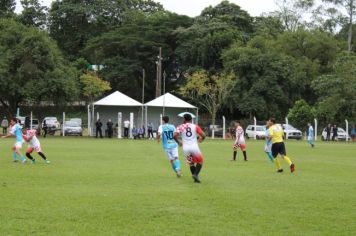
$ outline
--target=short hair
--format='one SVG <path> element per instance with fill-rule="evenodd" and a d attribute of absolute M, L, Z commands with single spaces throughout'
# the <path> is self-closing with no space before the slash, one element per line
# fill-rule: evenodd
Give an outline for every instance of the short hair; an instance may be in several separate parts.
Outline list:
<path fill-rule="evenodd" d="M 18 123 L 18 119 L 14 117 L 10 119 L 12 120 L 10 121 L 13 121 L 17 123 Z"/>
<path fill-rule="evenodd" d="M 241 124 L 239 120 L 236 120 L 235 123 L 240 124 Z"/>
<path fill-rule="evenodd" d="M 186 113 L 187 114 L 184 114 L 183 118 L 185 119 L 183 120 L 190 122 L 188 121 L 192 121 L 192 116 L 190 114 Z"/>
<path fill-rule="evenodd" d="M 163 116 L 162 119 L 165 123 L 168 123 L 169 121 L 169 117 L 167 116 Z"/>
<path fill-rule="evenodd" d="M 276 119 L 275 118 L 271 118 L 268 120 L 274 124 L 276 123 Z"/>

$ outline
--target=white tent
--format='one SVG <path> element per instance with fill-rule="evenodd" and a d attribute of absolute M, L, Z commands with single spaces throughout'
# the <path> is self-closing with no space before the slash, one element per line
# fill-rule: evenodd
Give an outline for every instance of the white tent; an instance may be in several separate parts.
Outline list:
<path fill-rule="evenodd" d="M 99 118 L 103 124 L 103 132 L 106 128 L 106 123 L 108 119 L 111 119 L 114 124 L 118 123 L 118 113 L 121 112 L 122 114 L 122 120 L 129 119 L 130 117 L 130 113 L 134 113 L 135 121 L 137 121 L 141 113 L 140 110 L 143 109 L 143 104 L 137 101 L 118 91 L 113 93 L 92 104 L 90 108 L 88 105 L 88 124 L 90 135 L 94 134 L 95 121 Z"/>
<path fill-rule="evenodd" d="M 173 95 L 169 93 L 167 93 L 145 104 L 146 110 L 146 127 L 148 122 L 152 122 L 156 129 L 160 123 L 160 115 L 168 115 L 170 118 L 170 123 L 177 125 L 181 122 L 181 118 L 178 117 L 178 114 L 187 111 L 193 111 L 196 115 L 196 122 L 198 118 L 198 108 Z"/>

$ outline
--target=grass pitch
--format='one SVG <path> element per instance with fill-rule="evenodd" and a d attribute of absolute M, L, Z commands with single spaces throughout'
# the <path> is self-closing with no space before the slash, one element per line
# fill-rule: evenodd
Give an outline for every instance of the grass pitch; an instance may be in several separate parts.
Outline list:
<path fill-rule="evenodd" d="M 168 163 L 160 145 L 153 141 L 131 140 L 99 140 L 84 138 L 50 138 L 41 140 L 43 149 L 52 164 L 46 166 L 36 154 L 37 165 L 12 163 L 10 148 L 14 139 L 1 140 L 0 153 L 0 235 L 356 235 L 356 143 L 317 143 L 315 149 L 310 149 L 305 141 L 289 141 L 286 145 L 288 154 L 296 164 L 296 172 L 292 175 L 284 162 L 284 174 L 276 174 L 274 165 L 268 161 L 263 151 L 263 141 L 248 141 L 248 163 L 242 162 L 242 153 L 238 153 L 238 161 L 234 163 L 230 162 L 232 141 L 207 141 L 200 146 L 206 159 L 201 175 L 202 184 L 193 183 L 180 149 L 184 177 L 177 179 Z"/>

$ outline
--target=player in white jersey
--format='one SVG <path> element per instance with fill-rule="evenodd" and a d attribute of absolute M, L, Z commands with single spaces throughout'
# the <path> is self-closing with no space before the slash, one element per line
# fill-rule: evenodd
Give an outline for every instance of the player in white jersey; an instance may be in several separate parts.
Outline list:
<path fill-rule="evenodd" d="M 206 135 L 198 125 L 192 124 L 192 116 L 189 114 L 185 114 L 183 118 L 184 120 L 182 125 L 178 126 L 174 134 L 174 138 L 179 145 L 179 146 L 183 146 L 183 151 L 186 157 L 187 162 L 190 166 L 190 169 L 195 183 L 200 183 L 199 174 L 202 168 L 203 162 L 204 161 L 203 156 L 199 148 L 198 143 L 201 143 L 205 139 Z M 178 136 L 180 135 L 182 139 L 182 143 L 179 141 Z"/>
<path fill-rule="evenodd" d="M 50 161 L 48 161 L 46 157 L 42 151 L 40 143 L 36 135 L 37 130 L 24 130 L 23 133 L 23 137 L 26 142 L 28 142 L 28 147 L 26 153 L 26 157 L 31 160 L 34 165 L 36 162 L 36 160 L 32 157 L 31 153 L 35 150 L 44 160 L 47 165 L 48 163 L 49 165 Z"/>
<path fill-rule="evenodd" d="M 244 135 L 244 131 L 242 127 L 241 126 L 239 121 L 237 121 L 235 122 L 236 134 L 236 139 L 233 145 L 233 157 L 232 161 L 236 161 L 237 149 L 239 149 L 240 148 L 243 153 L 244 157 L 244 161 L 247 161 L 246 144 Z"/>

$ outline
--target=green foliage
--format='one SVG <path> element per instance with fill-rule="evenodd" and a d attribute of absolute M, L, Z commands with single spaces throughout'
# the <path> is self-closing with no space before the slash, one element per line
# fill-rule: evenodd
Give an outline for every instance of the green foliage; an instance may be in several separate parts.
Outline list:
<path fill-rule="evenodd" d="M 110 83 L 99 78 L 96 74 L 90 73 L 84 73 L 80 78 L 80 82 L 82 86 L 82 96 L 84 96 L 89 102 L 93 102 L 96 98 L 100 96 L 105 92 L 111 90 Z"/>
<path fill-rule="evenodd" d="M 19 17 L 20 22 L 27 26 L 31 26 L 41 28 L 45 28 L 45 27 L 47 23 L 47 14 L 48 8 L 44 6 L 41 5 L 38 0 L 21 0 L 21 4 L 23 8 L 23 9 Z"/>
<path fill-rule="evenodd" d="M 212 124 L 215 125 L 216 114 L 227 102 L 227 98 L 230 92 L 233 88 L 234 81 L 235 75 L 232 73 L 226 73 L 209 75 L 206 71 L 201 70 L 190 74 L 186 75 L 186 82 L 184 86 L 180 87 L 178 92 L 183 96 L 189 98 L 193 101 L 200 104 L 203 107 L 211 114 L 212 118 Z"/>
<path fill-rule="evenodd" d="M 339 54 L 332 73 L 321 76 L 313 81 L 313 89 L 319 98 L 317 104 L 317 112 L 318 118 L 325 122 L 343 122 L 345 118 L 352 120 L 356 115 L 356 55 L 348 53 Z"/>
<path fill-rule="evenodd" d="M 1 0 L 0 3 L 0 18 L 3 18 L 10 17 L 14 16 L 14 12 L 16 7 L 16 1 L 14 0 Z"/>
<path fill-rule="evenodd" d="M 0 91 L 0 102 L 8 109 L 9 113 L 14 112 L 17 105 L 26 102 L 45 101 L 57 103 L 62 103 L 74 100 L 77 96 L 77 84 L 75 78 L 75 71 L 66 62 L 62 57 L 55 43 L 50 39 L 46 33 L 41 32 L 34 28 L 29 28 L 12 20 L 0 20 L 0 53 L 1 54 L 0 61 L 1 68 L 0 73 L 1 82 Z"/>
<path fill-rule="evenodd" d="M 304 130 L 308 123 L 313 123 L 313 121 L 315 117 L 315 110 L 303 99 L 296 101 L 293 107 L 289 110 L 288 114 L 288 118 L 293 125 L 298 128 L 302 130 Z"/>

